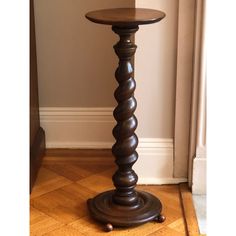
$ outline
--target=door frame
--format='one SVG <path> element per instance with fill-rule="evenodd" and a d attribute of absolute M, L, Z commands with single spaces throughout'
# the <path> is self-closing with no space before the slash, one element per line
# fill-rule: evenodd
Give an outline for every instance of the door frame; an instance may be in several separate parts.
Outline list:
<path fill-rule="evenodd" d="M 174 167 L 173 174 L 175 178 L 183 177 L 188 178 L 189 150 L 190 131 L 191 117 L 192 95 L 193 69 L 194 71 L 194 48 L 195 20 L 196 0 L 179 0 L 178 13 L 178 20 L 177 43 L 177 55 L 176 78 L 176 91 L 175 102 L 174 135 Z"/>
<path fill-rule="evenodd" d="M 204 75 L 205 71 L 204 64 L 205 66 L 204 56 L 205 48 L 203 47 L 204 43 L 204 18 L 205 0 L 179 0 L 178 18 L 177 57 L 176 86 L 175 113 L 174 146 L 174 177 L 187 177 L 188 179 L 189 187 L 192 187 L 193 181 L 193 163 L 197 153 L 197 148 L 198 144 L 202 146 L 202 143 L 205 142 L 205 81 Z"/>

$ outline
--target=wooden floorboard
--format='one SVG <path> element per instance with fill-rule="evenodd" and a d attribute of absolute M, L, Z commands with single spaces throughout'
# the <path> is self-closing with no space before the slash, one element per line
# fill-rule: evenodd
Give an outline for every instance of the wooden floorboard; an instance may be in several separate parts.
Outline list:
<path fill-rule="evenodd" d="M 200 234 L 199 231 L 196 214 L 193 203 L 192 195 L 188 188 L 187 184 L 181 184 L 179 185 L 180 191 L 180 196 L 183 210 L 185 223 L 188 234 L 188 236 L 196 236 Z"/>
<path fill-rule="evenodd" d="M 43 235 L 48 236 L 74 236 L 86 235 L 91 236 L 104 235 L 103 226 L 92 219 L 89 215 L 87 208 L 86 200 L 105 190 L 114 188 L 110 178 L 116 169 L 110 152 L 106 152 L 103 157 L 101 152 L 96 156 L 95 150 L 91 153 L 84 151 L 83 152 L 73 151 L 67 157 L 66 152 L 57 156 L 55 150 L 50 153 L 45 157 L 36 182 L 32 191 L 30 203 L 31 209 L 30 231 L 32 236 L 39 236 Z M 196 229 L 196 218 L 191 216 L 196 213 L 187 208 L 192 205 L 187 202 L 191 200 L 189 197 L 189 190 L 178 185 L 164 185 L 160 186 L 150 185 L 139 185 L 136 189 L 147 191 L 158 197 L 163 204 L 163 213 L 166 217 L 166 221 L 162 224 L 154 222 L 150 222 L 137 227 L 127 228 L 116 228 L 107 235 L 128 236 L 151 236 L 155 235 L 166 236 L 187 236 L 198 235 Z M 194 224 L 194 230 L 185 224 Z M 183 196 L 179 191 L 183 189 Z M 183 210 L 182 206 L 184 206 L 186 213 Z"/>

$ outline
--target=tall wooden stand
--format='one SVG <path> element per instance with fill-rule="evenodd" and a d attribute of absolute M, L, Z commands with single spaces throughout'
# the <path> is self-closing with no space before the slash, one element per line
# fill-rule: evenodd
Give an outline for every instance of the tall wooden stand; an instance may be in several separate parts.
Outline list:
<path fill-rule="evenodd" d="M 137 47 L 131 40 L 131 36 L 139 29 L 138 25 L 154 23 L 159 21 L 166 15 L 162 12 L 148 9 L 142 9 L 125 8 L 121 9 L 109 9 L 96 11 L 87 13 L 86 17 L 93 22 L 98 23 L 112 25 L 112 29 L 120 38 L 119 42 L 113 47 L 119 59 L 119 65 L 115 73 L 116 80 L 118 81 L 119 85 L 114 94 L 118 104 L 113 113 L 117 123 L 113 130 L 113 134 L 117 142 L 112 146 L 112 152 L 116 159 L 115 161 L 118 166 L 118 169 L 113 176 L 113 182 L 116 189 L 99 194 L 94 198 L 88 200 L 88 205 L 91 216 L 97 220 L 106 224 L 106 230 L 109 231 L 115 226 L 125 227 L 137 225 L 150 221 L 155 220 L 159 222 L 163 222 L 165 218 L 161 214 L 162 206 L 160 200 L 149 193 L 135 190 L 135 188 L 138 178 L 132 167 L 138 158 L 138 154 L 135 150 L 138 144 L 138 138 L 135 133 L 137 125 L 137 120 L 134 114 L 137 104 L 134 95 L 136 84 L 133 78 L 133 69 L 131 61 Z"/>

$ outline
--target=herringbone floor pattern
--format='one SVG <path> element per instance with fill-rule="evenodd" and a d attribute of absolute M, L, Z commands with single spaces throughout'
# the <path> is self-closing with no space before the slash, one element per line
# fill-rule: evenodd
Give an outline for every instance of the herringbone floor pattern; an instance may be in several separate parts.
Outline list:
<path fill-rule="evenodd" d="M 82 235 L 91 236 L 100 235 L 139 236 L 155 236 L 182 236 L 189 235 L 185 223 L 180 194 L 180 190 L 179 185 L 147 186 L 138 186 L 136 189 L 145 190 L 157 196 L 163 204 L 163 213 L 166 217 L 166 221 L 161 224 L 154 222 L 147 223 L 138 227 L 123 229 L 115 228 L 112 232 L 104 233 L 102 225 L 95 222 L 89 217 L 86 202 L 87 199 L 94 196 L 98 193 L 113 188 L 111 177 L 115 169 L 113 159 L 110 154 L 106 152 L 97 154 L 92 152 L 89 154 L 82 152 L 79 157 L 73 155 L 61 156 L 47 156 L 45 157 L 33 190 L 31 194 L 30 225 L 31 236 L 77 236 Z"/>

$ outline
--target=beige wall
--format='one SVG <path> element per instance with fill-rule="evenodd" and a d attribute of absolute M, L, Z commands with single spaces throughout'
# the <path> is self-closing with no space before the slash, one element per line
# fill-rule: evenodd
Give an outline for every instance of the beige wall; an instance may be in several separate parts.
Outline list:
<path fill-rule="evenodd" d="M 138 106 L 136 114 L 139 120 L 137 132 L 140 137 L 157 138 L 173 138 L 174 128 L 174 107 L 176 64 L 177 24 L 178 1 L 170 0 L 102 0 L 98 1 L 90 0 L 35 0 L 36 29 L 39 84 L 39 98 L 41 107 L 113 107 L 116 103 L 113 97 L 113 92 L 117 85 L 113 76 L 118 62 L 112 47 L 117 42 L 117 36 L 112 32 L 110 27 L 89 22 L 84 16 L 86 12 L 96 9 L 118 7 L 139 7 L 159 9 L 164 11 L 167 15 L 165 19 L 159 23 L 151 25 L 141 26 L 135 37 L 135 42 L 138 46 L 135 58 L 135 77 L 137 81 L 137 89 L 135 94 L 138 101 Z"/>
<path fill-rule="evenodd" d="M 174 132 L 174 116 L 175 94 L 176 64 L 178 17 L 178 1 L 170 0 L 136 0 L 136 7 L 151 8 L 161 10 L 166 13 L 166 17 L 159 23 L 151 25 L 141 26 L 135 37 L 135 41 L 138 46 L 135 58 L 135 76 L 137 83 L 136 95 L 138 102 L 138 108 L 136 113 L 139 120 L 139 125 L 137 131 L 140 137 L 157 138 L 173 138 Z"/>
<path fill-rule="evenodd" d="M 192 24 L 189 20 L 192 16 L 194 1 L 183 0 L 179 1 L 171 0 L 96 0 L 35 0 L 36 29 L 39 78 L 39 92 L 41 111 L 41 124 L 46 132 L 46 145 L 50 148 L 110 148 L 114 142 L 111 132 L 115 122 L 112 116 L 112 110 L 116 103 L 113 97 L 113 92 L 117 85 L 114 74 L 118 61 L 112 47 L 118 40 L 117 36 L 111 31 L 111 27 L 92 23 L 85 19 L 84 14 L 88 11 L 104 8 L 123 7 L 135 7 L 159 9 L 166 13 L 165 19 L 156 24 L 140 26 L 140 30 L 136 33 L 135 42 L 138 46 L 135 58 L 135 78 L 137 82 L 137 88 L 135 93 L 138 103 L 136 114 L 139 122 L 137 130 L 140 142 L 138 147 L 139 159 L 134 168 L 141 178 L 141 183 L 153 184 L 164 183 L 175 183 L 186 181 L 187 165 L 186 158 L 178 149 L 188 148 L 184 144 L 182 126 L 176 125 L 180 131 L 178 137 L 179 142 L 176 142 L 176 133 L 174 133 L 175 105 L 175 97 L 183 112 L 187 112 L 182 97 L 175 96 L 180 93 L 185 94 L 186 90 L 176 93 L 176 78 L 187 81 L 191 80 L 189 64 L 192 60 L 189 54 L 191 50 L 189 37 L 192 33 L 192 27 L 185 27 Z M 178 71 L 177 67 L 177 56 L 178 58 Z"/>
<path fill-rule="evenodd" d="M 113 51 L 112 46 L 117 42 L 117 36 L 111 32 L 110 27 L 89 22 L 84 16 L 86 12 L 97 9 L 117 7 L 134 7 L 134 0 L 101 0 L 97 1 L 91 0 L 35 0 L 35 8 L 37 47 L 39 86 L 39 98 L 41 107 L 108 107 L 116 105 L 113 96 L 113 91 L 117 85 L 113 76 L 118 61 Z"/>

